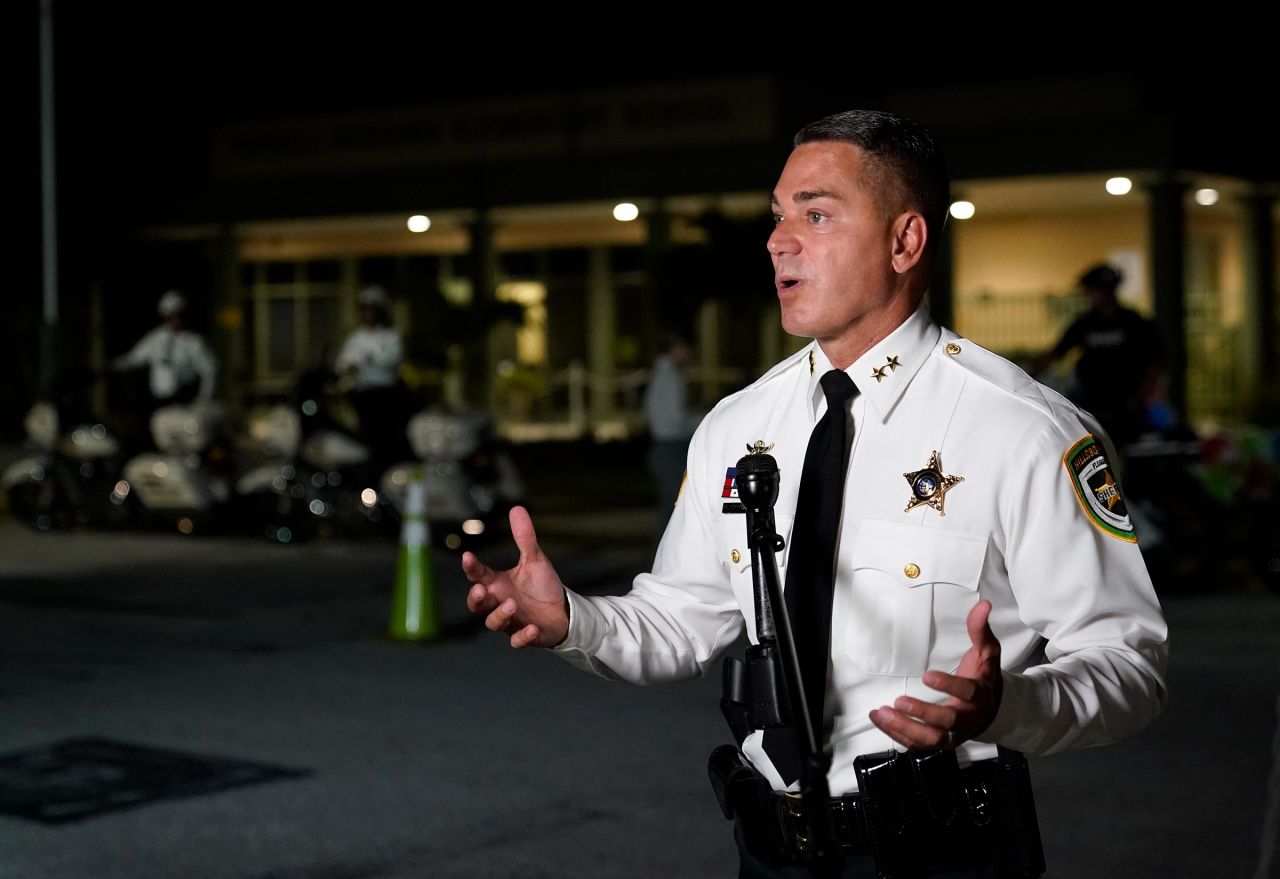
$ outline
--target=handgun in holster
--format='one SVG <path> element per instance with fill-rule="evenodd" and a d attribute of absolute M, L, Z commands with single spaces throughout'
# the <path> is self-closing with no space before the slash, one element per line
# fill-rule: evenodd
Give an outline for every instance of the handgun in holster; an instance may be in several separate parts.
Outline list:
<path fill-rule="evenodd" d="M 747 763 L 736 745 L 721 745 L 713 751 L 708 762 L 708 771 L 712 787 L 723 815 L 726 819 L 735 821 L 737 834 L 753 853 L 765 860 L 775 859 L 783 852 L 785 845 L 779 825 L 770 819 L 772 815 L 771 803 L 772 787 L 759 772 Z"/>

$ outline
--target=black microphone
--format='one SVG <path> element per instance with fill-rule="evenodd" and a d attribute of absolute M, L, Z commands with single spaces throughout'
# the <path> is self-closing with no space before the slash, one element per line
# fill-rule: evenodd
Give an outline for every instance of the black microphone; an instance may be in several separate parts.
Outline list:
<path fill-rule="evenodd" d="M 735 470 L 735 480 L 739 498 L 746 510 L 746 524 L 752 564 L 754 601 L 758 635 L 761 645 L 771 650 L 777 642 L 778 634 L 775 618 L 775 602 L 771 593 L 778 579 L 776 561 L 765 553 L 780 551 L 785 543 L 776 532 L 773 509 L 779 496 L 779 472 L 776 459 L 767 454 L 748 454 L 738 461 Z M 770 658 L 772 671 L 781 685 L 781 668 Z M 785 704 L 785 696 L 781 692 L 779 702 Z"/>
<path fill-rule="evenodd" d="M 762 515 L 767 516 L 768 523 L 772 526 L 772 511 L 778 498 L 779 490 L 779 473 L 776 460 L 769 454 L 749 454 L 739 459 L 735 469 L 735 479 L 739 498 L 748 511 L 758 516 Z"/>

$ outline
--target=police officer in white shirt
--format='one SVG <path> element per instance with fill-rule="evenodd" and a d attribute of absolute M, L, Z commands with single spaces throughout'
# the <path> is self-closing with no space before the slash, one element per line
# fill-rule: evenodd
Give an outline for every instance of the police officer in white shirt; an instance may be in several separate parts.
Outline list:
<path fill-rule="evenodd" d="M 827 411 L 826 373 L 853 383 L 844 405 L 847 475 L 830 475 L 843 499 L 834 553 L 824 727 L 831 754 L 830 789 L 858 818 L 856 756 L 890 751 L 952 754 L 973 772 L 1016 750 L 1042 754 L 1117 741 L 1146 725 L 1165 704 L 1166 627 L 1103 443 L 1090 417 L 1013 365 L 932 322 L 923 301 L 947 206 L 946 170 L 929 133 L 918 124 L 884 113 L 852 110 L 802 128 L 772 196 L 775 228 L 768 241 L 784 330 L 815 340 L 747 388 L 719 402 L 689 444 L 687 479 L 650 573 L 640 574 L 625 597 L 583 597 L 567 589 L 539 548 L 529 514 L 517 507 L 510 519 L 521 557 L 515 568 L 497 572 L 467 553 L 462 566 L 472 583 L 467 605 L 515 647 L 552 647 L 569 662 L 602 676 L 646 683 L 699 676 L 744 631 L 757 640 L 750 557 L 733 468 L 746 449 L 770 452 L 781 473 L 775 521 L 788 547 L 776 556 L 784 577 L 791 559 L 807 443 Z M 1016 868 L 998 854 L 956 863 L 921 839 L 920 875 L 1036 875 L 1034 856 Z M 742 876 L 805 875 L 801 852 L 761 851 L 738 822 Z M 749 770 L 777 792 L 794 788 L 754 729 L 740 743 Z M 875 875 L 865 826 L 846 839 L 845 875 Z"/>
<path fill-rule="evenodd" d="M 360 323 L 346 338 L 335 362 L 335 370 L 341 375 L 353 375 L 356 388 L 360 391 L 394 386 L 399 380 L 399 369 L 403 361 L 403 347 L 400 335 L 390 321 L 390 301 L 384 288 L 375 285 L 362 289 L 357 297 L 360 310 Z"/>
<path fill-rule="evenodd" d="M 407 441 L 404 435 L 407 418 L 407 399 L 399 372 L 404 359 L 404 351 L 401 337 L 391 320 L 389 296 L 382 286 L 372 285 L 360 290 L 357 299 L 360 311 L 360 323 L 346 338 L 335 361 L 335 372 L 353 381 L 350 398 L 358 418 L 361 437 L 370 448 L 375 462 L 386 467 L 407 453 Z"/>
<path fill-rule="evenodd" d="M 201 336 L 187 329 L 185 319 L 187 304 L 184 296 L 178 290 L 170 290 L 160 298 L 157 309 L 163 323 L 150 331 L 127 352 L 114 360 L 111 365 L 116 371 L 145 367 L 149 368 L 149 388 L 152 399 L 152 409 L 167 405 L 190 403 L 208 403 L 212 398 L 216 380 L 217 360 Z"/>

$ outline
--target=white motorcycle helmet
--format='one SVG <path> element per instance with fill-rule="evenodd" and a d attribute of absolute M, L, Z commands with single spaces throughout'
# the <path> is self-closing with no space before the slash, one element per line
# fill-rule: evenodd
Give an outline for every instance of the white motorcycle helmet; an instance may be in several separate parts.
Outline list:
<path fill-rule="evenodd" d="M 390 299 L 385 288 L 379 285 L 371 285 L 360 290 L 357 296 L 358 304 L 386 311 L 390 305 Z"/>
<path fill-rule="evenodd" d="M 157 310 L 161 318 L 167 318 L 175 314 L 184 312 L 186 308 L 186 301 L 182 293 L 177 290 L 170 290 L 163 294 L 158 303 Z"/>

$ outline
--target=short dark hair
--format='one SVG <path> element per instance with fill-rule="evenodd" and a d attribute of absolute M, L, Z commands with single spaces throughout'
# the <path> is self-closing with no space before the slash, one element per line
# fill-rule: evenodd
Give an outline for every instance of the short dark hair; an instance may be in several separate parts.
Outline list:
<path fill-rule="evenodd" d="M 793 143 L 795 147 L 812 142 L 837 141 L 855 145 L 872 159 L 874 176 L 871 181 L 888 210 L 895 210 L 900 204 L 916 209 L 924 216 L 929 234 L 926 249 L 936 253 L 949 204 L 949 178 L 942 151 L 932 133 L 918 122 L 883 111 L 851 110 L 832 115 L 804 126 L 795 136 Z"/>
<path fill-rule="evenodd" d="M 1122 274 L 1111 266 L 1104 263 L 1093 266 L 1082 274 L 1078 282 L 1080 287 L 1109 293 L 1114 295 L 1123 278 Z"/>

